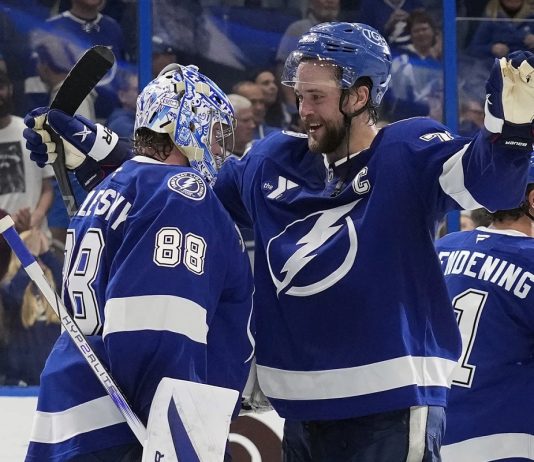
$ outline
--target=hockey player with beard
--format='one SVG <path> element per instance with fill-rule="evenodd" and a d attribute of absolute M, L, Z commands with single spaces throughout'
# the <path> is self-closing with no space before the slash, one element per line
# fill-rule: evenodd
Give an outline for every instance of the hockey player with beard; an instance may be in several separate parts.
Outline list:
<path fill-rule="evenodd" d="M 484 207 L 491 209 L 514 208 L 523 198 L 531 149 L 534 99 L 534 54 L 521 52 L 496 62 L 489 77 L 485 128 L 472 139 L 459 137 L 431 119 L 417 118 L 396 123 L 377 131 L 375 114 L 390 81 L 391 56 L 387 43 L 372 27 L 355 23 L 326 23 L 312 27 L 286 61 L 283 82 L 293 87 L 307 135 L 277 132 L 260 141 L 241 159 L 229 159 L 223 166 L 213 189 L 241 227 L 253 225 L 255 233 L 255 305 L 257 325 L 256 350 L 258 382 L 276 411 L 285 418 L 284 461 L 438 461 L 445 420 L 445 407 L 452 374 L 461 350 L 460 337 L 432 240 L 436 223 L 450 210 Z M 84 145 L 73 137 L 73 119 L 65 117 L 53 127 L 81 152 L 89 155 L 85 165 L 92 163 L 89 143 Z M 50 159 L 40 135 L 28 128 L 26 135 L 34 159 L 43 165 Z M 117 144 L 104 161 L 114 165 L 127 155 Z M 26 117 L 31 128 L 34 112 Z"/>

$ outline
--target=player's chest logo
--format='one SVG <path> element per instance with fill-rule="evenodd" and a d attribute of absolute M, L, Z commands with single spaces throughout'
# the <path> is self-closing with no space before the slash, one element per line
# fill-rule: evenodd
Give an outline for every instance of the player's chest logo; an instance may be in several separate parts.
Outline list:
<path fill-rule="evenodd" d="M 269 240 L 266 249 L 269 270 L 278 295 L 282 292 L 288 295 L 297 296 L 307 296 L 319 293 L 331 287 L 343 278 L 353 266 L 356 257 L 358 246 L 356 227 L 350 214 L 360 199 L 348 204 L 332 209 L 315 212 L 300 220 L 296 220 L 290 224 L 280 233 Z"/>

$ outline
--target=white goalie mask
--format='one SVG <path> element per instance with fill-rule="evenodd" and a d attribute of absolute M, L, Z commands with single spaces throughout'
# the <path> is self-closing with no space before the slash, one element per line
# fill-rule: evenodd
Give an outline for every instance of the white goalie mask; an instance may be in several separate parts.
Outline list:
<path fill-rule="evenodd" d="M 201 74 L 195 66 L 185 66 L 174 64 L 164 69 L 159 75 L 144 88 L 137 100 L 135 128 L 147 128 L 158 133 L 167 133 L 188 159 L 191 166 L 200 172 L 211 185 L 215 182 L 217 171 L 227 153 L 233 149 L 233 139 L 235 124 L 235 117 L 233 107 L 225 94 L 212 80 Z"/>

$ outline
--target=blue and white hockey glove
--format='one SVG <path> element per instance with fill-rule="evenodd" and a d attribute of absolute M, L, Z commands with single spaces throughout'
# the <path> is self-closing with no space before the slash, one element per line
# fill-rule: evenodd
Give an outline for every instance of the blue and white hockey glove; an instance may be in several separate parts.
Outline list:
<path fill-rule="evenodd" d="M 528 151 L 532 150 L 533 137 L 532 124 L 534 117 L 534 54 L 526 51 L 519 51 L 510 54 L 507 58 L 496 59 L 486 85 L 486 97 L 484 125 L 487 130 L 493 134 L 497 135 L 497 142 L 509 147 Z"/>
<path fill-rule="evenodd" d="M 25 116 L 24 123 L 28 128 L 24 130 L 24 136 L 27 141 L 26 146 L 31 152 L 30 158 L 40 166 L 54 162 L 57 156 L 55 143 L 51 142 L 50 134 L 44 126 L 45 122 L 62 138 L 65 154 L 65 163 L 68 169 L 74 170 L 80 166 L 88 156 L 99 162 L 106 158 L 116 145 L 119 137 L 108 128 L 93 122 L 79 115 L 71 116 L 59 110 L 50 110 L 46 108 L 37 108 Z"/>
<path fill-rule="evenodd" d="M 61 137 L 64 149 L 66 167 L 71 170 L 75 170 L 77 178 L 84 188 L 91 189 L 108 173 L 105 169 L 112 170 L 130 156 L 129 143 L 125 142 L 120 143 L 117 134 L 100 124 L 96 124 L 80 115 L 71 116 L 59 110 L 51 110 L 45 106 L 32 111 L 25 117 L 24 122 L 27 127 L 23 133 L 27 148 L 30 152 L 30 158 L 41 167 L 54 162 L 57 156 L 55 143 L 51 141 L 50 134 L 45 126 L 45 123 Z"/>

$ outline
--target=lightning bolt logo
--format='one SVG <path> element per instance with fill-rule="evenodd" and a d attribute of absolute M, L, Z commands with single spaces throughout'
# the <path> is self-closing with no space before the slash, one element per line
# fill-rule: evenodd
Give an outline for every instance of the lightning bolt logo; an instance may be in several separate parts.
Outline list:
<path fill-rule="evenodd" d="M 200 176 L 192 172 L 184 172 L 173 176 L 169 179 L 167 184 L 170 189 L 183 196 L 193 200 L 201 200 L 205 197 L 206 191 L 206 187 L 204 182 Z"/>
<path fill-rule="evenodd" d="M 87 126 L 83 125 L 83 130 L 79 132 L 73 134 L 73 136 L 80 136 L 81 138 L 81 143 L 84 143 L 87 136 L 88 135 L 92 133 L 91 130 L 89 130 Z"/>
<path fill-rule="evenodd" d="M 277 295 L 287 287 L 299 272 L 318 255 L 314 252 L 318 249 L 329 239 L 341 230 L 345 224 L 333 225 L 344 216 L 349 236 L 350 248 L 342 264 L 333 272 L 323 279 L 310 285 L 301 287 L 292 287 L 285 293 L 289 295 L 302 296 L 308 296 L 324 290 L 333 285 L 348 273 L 354 262 L 357 251 L 357 238 L 355 226 L 348 214 L 361 199 L 340 207 L 311 214 L 302 220 L 298 220 L 289 225 L 279 234 L 270 240 L 267 247 L 267 255 L 270 256 L 270 247 L 274 240 L 283 234 L 292 226 L 299 222 L 304 221 L 315 215 L 320 215 L 310 231 L 295 243 L 301 246 L 287 259 L 280 272 L 284 277 L 282 281 L 276 278 L 269 260 L 269 268 L 272 279 L 277 289 Z"/>
<path fill-rule="evenodd" d="M 182 187 L 186 189 L 190 188 L 192 185 L 196 184 L 196 180 L 192 178 L 188 178 L 190 179 L 186 179 L 182 184 Z"/>

